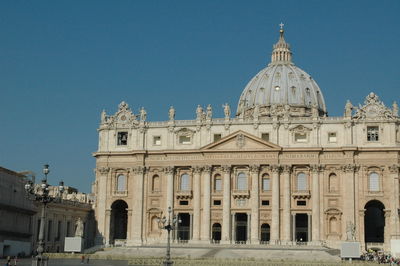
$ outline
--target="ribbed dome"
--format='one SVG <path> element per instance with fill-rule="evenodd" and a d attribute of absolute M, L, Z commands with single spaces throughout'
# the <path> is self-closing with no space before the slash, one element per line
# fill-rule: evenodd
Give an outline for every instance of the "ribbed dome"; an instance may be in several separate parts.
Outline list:
<path fill-rule="evenodd" d="M 286 43 L 283 36 L 284 31 L 281 24 L 280 36 L 279 40 L 273 47 L 271 62 L 267 67 L 263 69 L 254 77 L 249 82 L 242 93 L 238 105 L 237 116 L 252 117 L 257 105 L 256 111 L 259 116 L 284 115 L 285 113 L 290 116 L 311 116 L 314 110 L 318 110 L 318 116 L 326 115 L 326 109 L 324 99 L 321 90 L 315 81 L 306 72 L 294 65 L 292 61 L 292 55 L 289 44 Z"/>

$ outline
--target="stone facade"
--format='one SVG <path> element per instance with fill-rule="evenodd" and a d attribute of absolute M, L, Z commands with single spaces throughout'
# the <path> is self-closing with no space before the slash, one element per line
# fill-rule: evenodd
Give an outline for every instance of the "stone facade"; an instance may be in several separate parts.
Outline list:
<path fill-rule="evenodd" d="M 174 241 L 191 243 L 268 244 L 292 245 L 300 243 L 338 247 L 342 241 L 357 240 L 365 247 L 376 246 L 389 249 L 390 239 L 399 238 L 399 159 L 400 141 L 398 107 L 395 102 L 392 108 L 386 107 L 374 93 L 368 94 L 363 105 L 356 107 L 349 102 L 344 106 L 344 116 L 328 118 L 321 91 L 314 81 L 308 83 L 300 80 L 312 78 L 303 74 L 291 61 L 290 46 L 285 43 L 282 28 L 279 43 L 275 45 L 271 64 L 262 73 L 267 73 L 258 88 L 253 78 L 240 97 L 237 115 L 232 118 L 229 104 L 224 104 L 224 118 L 213 118 L 211 106 L 197 107 L 195 120 L 175 120 L 175 109 L 170 107 L 168 121 L 148 122 L 143 107 L 138 115 L 133 114 L 127 103 L 122 102 L 114 115 L 101 114 L 98 151 L 94 153 L 96 160 L 96 180 L 94 184 L 96 218 L 98 225 L 98 240 L 105 244 L 137 245 L 164 242 L 157 218 L 167 214 L 167 207 L 172 207 L 174 213 L 179 215 L 181 222 L 174 234 Z M 271 68 L 281 71 L 270 76 Z M 300 96 L 286 97 L 290 93 L 300 93 Z M 304 88 L 302 84 L 311 84 L 312 89 Z"/>

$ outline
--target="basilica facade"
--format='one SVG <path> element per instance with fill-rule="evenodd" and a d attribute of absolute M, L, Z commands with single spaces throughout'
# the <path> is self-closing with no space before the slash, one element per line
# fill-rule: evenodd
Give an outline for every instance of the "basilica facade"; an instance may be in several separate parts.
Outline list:
<path fill-rule="evenodd" d="M 103 111 L 101 115 L 98 150 L 94 154 L 96 161 L 96 178 L 93 189 L 96 196 L 95 214 L 98 225 L 98 240 L 104 244 L 141 245 L 166 242 L 165 231 L 160 229 L 159 218 L 168 215 L 168 207 L 180 219 L 173 233 L 173 241 L 183 243 L 223 244 L 288 245 L 304 244 L 337 247 L 344 241 L 359 241 L 363 248 L 376 247 L 390 249 L 390 240 L 400 238 L 399 217 L 399 161 L 400 141 L 398 107 L 396 103 L 388 108 L 372 91 L 365 99 L 363 105 L 353 106 L 351 102 L 343 103 L 344 115 L 337 117 L 328 117 L 322 91 L 312 77 L 293 63 L 291 48 L 284 38 L 284 31 L 281 27 L 279 41 L 273 47 L 271 62 L 250 80 L 240 96 L 236 112 L 227 104 L 223 105 L 224 117 L 215 119 L 212 106 L 197 106 L 194 120 L 175 120 L 175 110 L 172 106 L 168 112 L 169 120 L 160 122 L 147 121 L 145 108 L 141 109 L 139 114 L 134 114 L 126 102 L 122 102 L 114 115 L 108 115 Z"/>

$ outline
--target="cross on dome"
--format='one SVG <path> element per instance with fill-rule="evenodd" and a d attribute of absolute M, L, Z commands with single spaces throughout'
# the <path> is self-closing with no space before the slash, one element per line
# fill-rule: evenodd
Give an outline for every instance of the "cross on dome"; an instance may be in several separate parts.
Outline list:
<path fill-rule="evenodd" d="M 280 30 L 284 30 L 283 29 L 284 24 L 282 22 L 278 25 L 280 26 Z"/>

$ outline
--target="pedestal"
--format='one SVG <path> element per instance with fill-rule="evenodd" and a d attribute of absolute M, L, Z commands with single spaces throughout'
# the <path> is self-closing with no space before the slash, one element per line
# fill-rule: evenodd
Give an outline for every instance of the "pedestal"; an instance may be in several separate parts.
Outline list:
<path fill-rule="evenodd" d="M 37 257 L 33 258 L 32 262 L 32 266 L 48 266 L 48 257 L 42 256 L 41 258 Z"/>
<path fill-rule="evenodd" d="M 67 252 L 82 252 L 84 244 L 84 239 L 81 237 L 67 237 L 65 238 L 65 242 L 64 251 Z"/>
<path fill-rule="evenodd" d="M 356 258 L 360 258 L 361 253 L 360 246 L 360 242 L 343 242 L 341 245 L 341 258 L 348 259 Z"/>
<path fill-rule="evenodd" d="M 391 253 L 393 257 L 398 258 L 400 257 L 400 239 L 391 239 L 390 243 L 391 247 Z"/>

